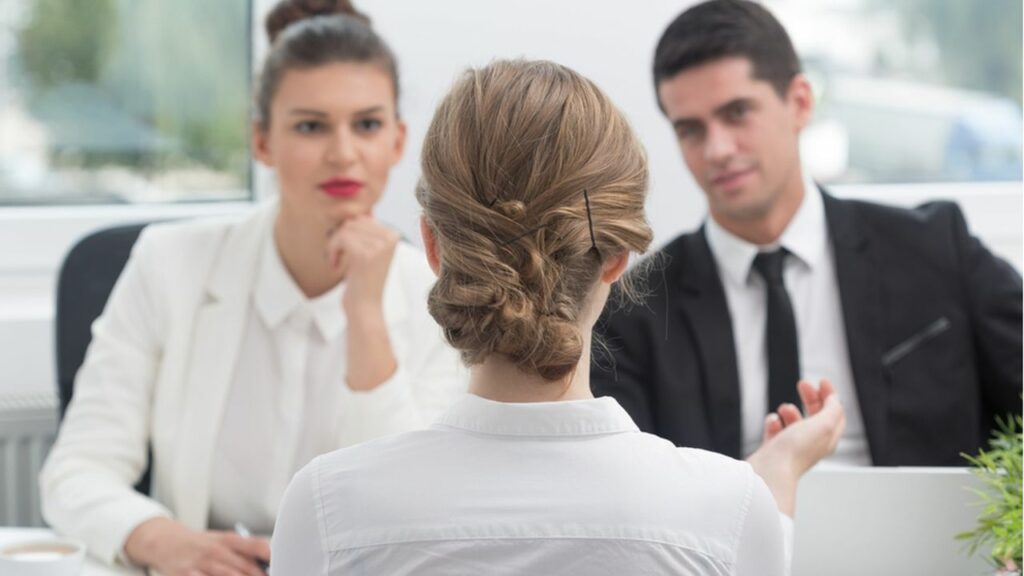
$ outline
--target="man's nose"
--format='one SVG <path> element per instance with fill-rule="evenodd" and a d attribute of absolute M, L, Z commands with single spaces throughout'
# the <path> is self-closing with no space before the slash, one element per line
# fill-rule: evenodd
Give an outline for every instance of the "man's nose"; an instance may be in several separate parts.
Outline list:
<path fill-rule="evenodd" d="M 705 160 L 712 162 L 719 163 L 727 160 L 736 153 L 736 143 L 734 135 L 725 127 L 712 125 L 708 129 L 707 137 L 705 143 Z"/>

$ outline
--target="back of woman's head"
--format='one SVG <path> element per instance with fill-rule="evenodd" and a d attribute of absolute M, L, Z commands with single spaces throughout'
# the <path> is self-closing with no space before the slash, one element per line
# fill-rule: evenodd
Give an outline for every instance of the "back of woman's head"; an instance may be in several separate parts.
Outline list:
<path fill-rule="evenodd" d="M 416 194 L 436 240 L 441 262 L 439 277 L 429 297 L 429 311 L 468 364 L 477 364 L 498 353 L 526 372 L 554 381 L 563 379 L 575 369 L 583 350 L 580 317 L 599 278 L 603 262 L 627 252 L 645 252 L 653 236 L 643 214 L 648 178 L 645 153 L 624 117 L 593 83 L 564 66 L 542 61 L 502 61 L 464 74 L 439 106 L 425 139 L 422 156 L 422 179 Z"/>
<path fill-rule="evenodd" d="M 285 73 L 292 69 L 307 69 L 334 63 L 363 63 L 375 66 L 390 77 L 397 101 L 399 88 L 396 59 L 389 47 L 371 28 L 369 18 L 356 10 L 349 0 L 280 0 L 264 20 L 270 47 L 257 83 L 254 98 L 254 114 L 256 122 L 265 129 L 269 123 L 271 103 Z"/>

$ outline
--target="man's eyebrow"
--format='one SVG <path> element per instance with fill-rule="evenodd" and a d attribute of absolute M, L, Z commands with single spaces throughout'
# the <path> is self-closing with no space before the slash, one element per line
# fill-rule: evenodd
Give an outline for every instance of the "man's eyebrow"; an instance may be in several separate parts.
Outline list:
<path fill-rule="evenodd" d="M 684 117 L 682 118 L 678 118 L 672 121 L 672 125 L 674 128 L 678 128 L 686 126 L 690 126 L 696 124 L 702 124 L 702 121 L 696 118 L 690 117 Z"/>
<path fill-rule="evenodd" d="M 738 97 L 718 107 L 714 111 L 714 115 L 719 116 L 738 106 L 752 107 L 754 103 L 752 99 L 745 97 Z"/>

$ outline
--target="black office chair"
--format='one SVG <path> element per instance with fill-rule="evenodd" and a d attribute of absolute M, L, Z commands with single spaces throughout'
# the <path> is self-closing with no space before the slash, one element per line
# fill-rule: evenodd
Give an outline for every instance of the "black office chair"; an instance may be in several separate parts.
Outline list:
<path fill-rule="evenodd" d="M 60 405 L 59 416 L 62 420 L 73 394 L 74 379 L 83 362 L 85 353 L 91 341 L 91 324 L 101 313 L 140 233 L 147 223 L 119 226 L 97 231 L 80 240 L 65 257 L 58 277 L 56 312 L 56 347 L 57 381 Z M 153 450 L 149 450 L 147 468 L 135 488 L 140 493 L 149 494 Z"/>

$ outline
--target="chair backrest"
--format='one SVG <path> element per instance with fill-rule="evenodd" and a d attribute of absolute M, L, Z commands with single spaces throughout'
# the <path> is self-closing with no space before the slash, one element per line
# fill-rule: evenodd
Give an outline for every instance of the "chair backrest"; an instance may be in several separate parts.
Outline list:
<path fill-rule="evenodd" d="M 82 364 L 92 337 L 91 327 L 96 318 L 100 315 L 141 231 L 148 223 L 112 227 L 95 232 L 78 241 L 65 258 L 58 277 L 56 312 L 56 347 L 57 381 L 60 404 L 59 416 L 62 420 L 72 397 L 75 377 Z M 150 476 L 150 465 L 146 470 L 135 489 L 145 494 L 149 494 Z M 151 450 L 148 461 L 152 462 Z"/>

